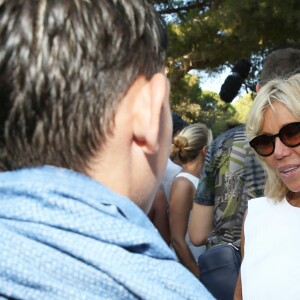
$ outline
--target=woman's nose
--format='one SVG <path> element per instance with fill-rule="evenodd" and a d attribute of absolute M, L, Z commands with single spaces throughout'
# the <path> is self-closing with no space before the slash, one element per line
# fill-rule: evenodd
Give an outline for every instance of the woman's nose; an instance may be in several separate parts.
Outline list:
<path fill-rule="evenodd" d="M 275 143 L 274 154 L 273 154 L 275 159 L 282 159 L 284 157 L 289 156 L 291 152 L 291 148 L 287 146 L 281 141 L 279 137 L 276 137 L 275 139 Z"/>

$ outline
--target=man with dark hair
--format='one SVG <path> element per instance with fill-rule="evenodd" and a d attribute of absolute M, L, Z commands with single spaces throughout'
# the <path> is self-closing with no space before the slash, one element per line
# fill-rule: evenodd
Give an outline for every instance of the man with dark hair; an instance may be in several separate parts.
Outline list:
<path fill-rule="evenodd" d="M 171 116 L 168 102 L 169 84 L 164 72 L 166 48 L 166 35 L 164 26 L 147 0 L 22 0 L 0 1 L 0 169 L 4 171 L 0 175 L 0 296 L 6 299 L 211 299 L 210 295 L 193 275 L 180 265 L 146 216 L 160 182 L 167 161 L 171 139 Z"/>
<path fill-rule="evenodd" d="M 300 50 L 292 48 L 287 48 L 283 49 L 276 50 L 272 52 L 264 59 L 263 63 L 263 67 L 260 74 L 260 78 L 258 86 L 256 87 L 258 91 L 261 85 L 268 83 L 269 81 L 278 77 L 289 77 L 295 74 L 300 72 Z M 279 62 L 274 64 L 274 61 Z"/>
<path fill-rule="evenodd" d="M 189 125 L 189 123 L 182 119 L 182 117 L 178 114 L 174 112 L 172 112 L 173 129 L 173 137 L 181 131 L 181 130 Z"/>

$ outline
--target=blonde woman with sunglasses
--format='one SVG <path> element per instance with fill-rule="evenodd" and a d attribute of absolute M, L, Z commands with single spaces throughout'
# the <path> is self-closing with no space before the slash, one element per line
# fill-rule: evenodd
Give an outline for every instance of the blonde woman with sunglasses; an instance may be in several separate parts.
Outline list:
<path fill-rule="evenodd" d="M 300 261 L 298 252 L 300 248 L 300 73 L 287 79 L 279 79 L 273 80 L 261 88 L 250 111 L 246 126 L 247 134 L 251 145 L 257 154 L 268 174 L 265 189 L 265 197 L 253 199 L 248 203 L 248 210 L 245 216 L 242 237 L 242 252 L 243 260 L 239 280 L 236 288 L 235 299 L 273 299 L 299 299 L 300 291 L 299 279 L 300 275 Z"/>

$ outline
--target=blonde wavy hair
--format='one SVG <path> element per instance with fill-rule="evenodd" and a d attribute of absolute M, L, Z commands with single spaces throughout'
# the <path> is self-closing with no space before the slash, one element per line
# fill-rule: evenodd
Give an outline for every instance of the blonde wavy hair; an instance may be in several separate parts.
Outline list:
<path fill-rule="evenodd" d="M 249 141 L 261 134 L 264 118 L 265 111 L 269 108 L 275 110 L 273 103 L 279 102 L 286 106 L 286 107 L 295 118 L 300 121 L 300 74 L 298 74 L 285 79 L 284 77 L 275 79 L 264 85 L 258 93 L 250 110 L 246 123 L 246 128 L 247 136 Z M 267 173 L 267 176 L 265 188 L 265 195 L 270 198 L 276 201 L 281 201 L 286 195 L 289 190 L 279 177 L 277 175 L 274 170 L 267 165 L 264 157 L 257 155 Z"/>
<path fill-rule="evenodd" d="M 200 152 L 205 146 L 209 146 L 212 140 L 212 133 L 210 129 L 206 125 L 201 123 L 196 123 L 198 124 L 193 124 L 186 127 L 182 130 L 174 137 L 172 146 L 171 147 L 171 156 L 170 154 L 171 159 L 177 161 L 181 164 L 184 164 L 195 159 L 199 156 Z"/>

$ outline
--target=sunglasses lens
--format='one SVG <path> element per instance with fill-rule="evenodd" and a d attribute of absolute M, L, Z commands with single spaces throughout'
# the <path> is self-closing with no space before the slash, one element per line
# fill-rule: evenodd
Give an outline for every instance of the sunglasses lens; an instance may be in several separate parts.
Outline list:
<path fill-rule="evenodd" d="M 252 140 L 250 142 L 251 147 L 253 147 L 258 154 L 262 156 L 267 156 L 271 155 L 274 151 L 275 145 L 275 137 L 279 137 L 282 143 L 289 147 L 295 147 L 299 145 L 300 145 L 300 122 L 294 122 L 296 123 L 291 123 L 286 125 L 281 128 L 278 134 L 272 135 L 261 135 L 256 137 Z"/>
<path fill-rule="evenodd" d="M 280 135 L 282 140 L 286 145 L 291 147 L 296 146 L 300 144 L 300 123 L 292 123 L 283 127 L 280 131 Z"/>
<path fill-rule="evenodd" d="M 259 155 L 263 156 L 267 156 L 272 154 L 274 150 L 274 147 L 272 137 L 267 135 L 262 135 L 258 136 L 251 141 L 250 144 Z"/>

